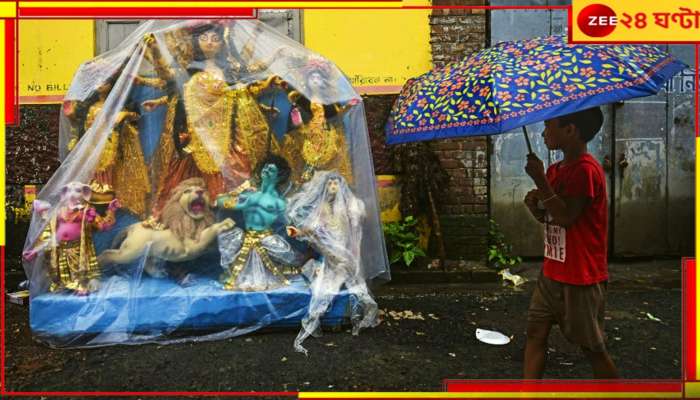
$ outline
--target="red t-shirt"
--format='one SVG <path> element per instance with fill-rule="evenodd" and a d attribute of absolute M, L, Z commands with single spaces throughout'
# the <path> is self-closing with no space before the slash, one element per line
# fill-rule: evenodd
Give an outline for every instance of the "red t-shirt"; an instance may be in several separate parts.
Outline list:
<path fill-rule="evenodd" d="M 574 285 L 587 285 L 608 280 L 607 256 L 608 218 L 606 180 L 601 166 L 590 154 L 584 154 L 578 160 L 564 166 L 560 161 L 550 166 L 546 172 L 547 179 L 556 194 L 562 197 L 587 197 L 591 201 L 571 226 L 566 228 L 545 223 L 545 257 L 543 271 L 544 275 L 553 280 Z"/>

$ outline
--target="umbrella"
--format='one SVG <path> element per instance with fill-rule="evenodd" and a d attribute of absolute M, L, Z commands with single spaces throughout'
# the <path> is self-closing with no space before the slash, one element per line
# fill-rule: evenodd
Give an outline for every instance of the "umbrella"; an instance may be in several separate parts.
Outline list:
<path fill-rule="evenodd" d="M 387 143 L 392 144 L 452 137 L 496 134 L 506 132 L 512 129 L 599 105 L 657 93 L 667 80 L 687 66 L 672 56 L 651 45 L 581 45 L 567 44 L 565 36 L 551 36 L 526 40 L 503 42 L 442 68 L 433 70 L 406 83 L 393 107 L 386 127 Z M 524 131 L 530 153 L 530 146 L 526 131 Z"/>

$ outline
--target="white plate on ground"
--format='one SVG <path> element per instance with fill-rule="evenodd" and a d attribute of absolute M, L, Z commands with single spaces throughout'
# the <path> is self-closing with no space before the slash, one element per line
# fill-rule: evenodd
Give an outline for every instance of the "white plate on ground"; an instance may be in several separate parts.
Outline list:
<path fill-rule="evenodd" d="M 510 343 L 510 338 L 499 332 L 495 331 L 486 330 L 477 328 L 476 331 L 476 338 L 480 341 L 488 344 L 495 345 L 504 345 Z"/>

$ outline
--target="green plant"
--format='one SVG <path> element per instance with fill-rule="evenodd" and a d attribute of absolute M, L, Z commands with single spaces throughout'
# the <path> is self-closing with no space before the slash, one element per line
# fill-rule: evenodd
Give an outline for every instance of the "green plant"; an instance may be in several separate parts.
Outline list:
<path fill-rule="evenodd" d="M 417 230 L 417 219 L 412 216 L 407 216 L 401 221 L 384 224 L 383 229 L 390 253 L 390 263 L 395 263 L 401 260 L 409 267 L 417 256 L 426 256 L 423 250 L 418 246 L 419 240 L 419 236 Z"/>
<path fill-rule="evenodd" d="M 437 242 L 437 250 L 440 262 L 443 268 L 446 257 L 446 253 L 438 211 L 451 178 L 442 165 L 439 158 L 428 142 L 415 142 L 397 145 L 393 148 L 394 160 L 394 169 L 401 178 L 401 215 L 417 215 L 426 212 Z"/>
<path fill-rule="evenodd" d="M 522 262 L 522 257 L 512 255 L 512 245 L 506 241 L 505 235 L 502 232 L 499 225 L 494 220 L 490 219 L 489 222 L 489 237 L 488 260 L 491 265 L 496 268 L 504 268 L 514 266 Z"/>

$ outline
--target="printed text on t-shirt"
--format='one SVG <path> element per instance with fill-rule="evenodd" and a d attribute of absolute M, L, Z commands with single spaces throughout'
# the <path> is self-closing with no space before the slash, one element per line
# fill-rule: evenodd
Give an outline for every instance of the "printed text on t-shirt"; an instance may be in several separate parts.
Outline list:
<path fill-rule="evenodd" d="M 547 223 L 545 226 L 545 236 L 544 257 L 561 262 L 565 262 L 566 256 L 566 229 L 560 226 L 554 225 Z"/>

